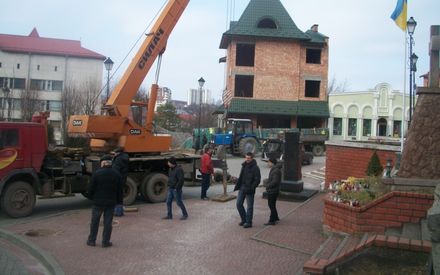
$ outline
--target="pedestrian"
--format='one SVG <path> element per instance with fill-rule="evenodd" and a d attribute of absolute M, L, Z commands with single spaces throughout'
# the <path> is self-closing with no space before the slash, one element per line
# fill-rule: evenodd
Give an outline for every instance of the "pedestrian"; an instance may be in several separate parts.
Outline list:
<path fill-rule="evenodd" d="M 209 142 L 208 141 L 206 134 L 204 133 L 202 137 L 202 141 L 201 148 L 204 149 L 205 149 L 205 145 Z"/>
<path fill-rule="evenodd" d="M 124 151 L 122 147 L 118 147 L 112 151 L 113 157 L 113 168 L 120 174 L 122 182 L 122 186 L 124 187 L 126 183 L 127 178 L 129 169 L 129 155 L 125 152 Z M 115 207 L 115 211 L 114 215 L 117 216 L 123 216 L 124 214 L 124 209 L 122 203 L 121 204 L 117 204 Z"/>
<path fill-rule="evenodd" d="M 204 153 L 201 158 L 201 164 L 200 171 L 202 176 L 201 197 L 202 200 L 208 200 L 207 194 L 207 190 L 208 190 L 210 186 L 211 178 L 214 172 L 212 159 L 211 158 L 212 154 L 212 150 L 210 147 L 206 147 Z"/>
<path fill-rule="evenodd" d="M 182 167 L 178 165 L 176 159 L 172 156 L 168 161 L 169 170 L 168 185 L 168 191 L 166 203 L 167 205 L 167 216 L 163 217 L 163 219 L 172 219 L 172 203 L 175 196 L 176 200 L 176 204 L 181 208 L 182 214 L 181 220 L 185 220 L 188 218 L 188 214 L 184 204 L 182 200 L 182 190 L 184 182 L 184 173 Z"/>
<path fill-rule="evenodd" d="M 96 246 L 96 239 L 99 227 L 101 216 L 103 215 L 104 219 L 103 223 L 104 227 L 102 235 L 102 247 L 108 247 L 112 246 L 111 238 L 113 217 L 114 213 L 114 208 L 116 204 L 122 204 L 122 189 L 121 178 L 118 172 L 112 168 L 112 155 L 104 155 L 100 160 L 100 164 L 101 168 L 94 172 L 92 175 L 88 191 L 89 197 L 93 202 L 90 227 L 90 233 L 87 241 L 87 245 L 92 246 Z"/>
<path fill-rule="evenodd" d="M 261 177 L 260 170 L 254 157 L 253 153 L 249 152 L 245 156 L 245 160 L 242 164 L 242 166 L 239 177 L 235 186 L 234 191 L 239 190 L 237 198 L 236 205 L 238 211 L 241 219 L 239 225 L 245 227 L 243 228 L 248 228 L 252 227 L 253 211 L 254 198 L 256 189 L 260 183 Z M 245 199 L 247 204 L 247 210 L 243 206 Z"/>
<path fill-rule="evenodd" d="M 274 225 L 279 219 L 278 213 L 276 207 L 276 201 L 279 194 L 280 185 L 281 181 L 281 168 L 279 164 L 277 164 L 277 158 L 270 158 L 268 161 L 268 165 L 270 169 L 269 175 L 266 188 L 266 192 L 267 196 L 268 204 L 270 211 L 270 217 L 268 222 L 263 225 Z"/>

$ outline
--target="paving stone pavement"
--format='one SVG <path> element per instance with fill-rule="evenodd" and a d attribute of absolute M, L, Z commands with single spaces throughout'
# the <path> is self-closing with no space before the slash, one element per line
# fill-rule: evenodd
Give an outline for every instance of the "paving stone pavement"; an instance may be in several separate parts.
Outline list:
<path fill-rule="evenodd" d="M 321 244 L 322 237 L 322 209 L 323 205 L 321 195 L 317 195 L 306 203 L 279 201 L 278 208 L 281 219 L 279 225 L 266 227 L 262 225 L 268 220 L 269 212 L 266 200 L 262 199 L 263 188 L 257 188 L 254 213 L 254 226 L 248 230 L 238 226 L 239 219 L 234 200 L 224 203 L 205 201 L 194 198 L 184 198 L 189 214 L 189 220 L 179 221 L 180 211 L 174 204 L 174 220 L 162 220 L 166 210 L 165 203 L 137 205 L 139 212 L 128 213 L 122 217 L 115 218 L 112 239 L 114 245 L 110 248 L 88 247 L 85 243 L 89 230 L 90 210 L 74 210 L 47 219 L 35 220 L 20 224 L 13 224 L 3 229 L 24 237 L 54 257 L 66 274 L 249 274 L 300 274 L 305 262 Z M 46 233 L 32 237 L 23 234 L 31 230 Z"/>

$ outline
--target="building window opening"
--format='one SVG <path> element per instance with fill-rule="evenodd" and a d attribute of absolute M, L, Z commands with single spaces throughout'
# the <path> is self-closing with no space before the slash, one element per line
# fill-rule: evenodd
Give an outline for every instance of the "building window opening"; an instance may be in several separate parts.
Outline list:
<path fill-rule="evenodd" d="M 371 119 L 364 119 L 363 122 L 363 136 L 369 136 L 367 137 L 371 136 Z"/>
<path fill-rule="evenodd" d="M 387 120 L 383 118 L 380 118 L 377 123 L 378 135 L 379 136 L 387 136 Z"/>
<path fill-rule="evenodd" d="M 393 123 L 393 137 L 396 138 L 400 138 L 401 136 L 401 130 L 402 122 L 400 121 L 395 120 Z"/>
<path fill-rule="evenodd" d="M 17 65 L 17 69 L 20 69 L 20 64 L 18 63 Z"/>
<path fill-rule="evenodd" d="M 248 97 L 252 98 L 253 96 L 253 90 L 254 76 L 244 75 L 236 75 L 235 80 L 234 96 L 237 97 Z"/>
<path fill-rule="evenodd" d="M 348 133 L 347 131 L 348 136 L 354 136 L 355 138 L 357 131 L 357 119 L 355 118 L 349 118 L 348 121 Z"/>
<path fill-rule="evenodd" d="M 320 81 L 306 80 L 305 83 L 305 97 L 310 97 L 319 98 L 320 90 Z"/>
<path fill-rule="evenodd" d="M 236 66 L 247 66 L 252 67 L 254 66 L 255 52 L 255 45 L 251 44 L 237 44 L 236 49 Z"/>
<path fill-rule="evenodd" d="M 340 136 L 342 135 L 342 118 L 333 118 L 333 135 Z"/>
<path fill-rule="evenodd" d="M 57 67 L 56 65 L 54 68 L 55 73 L 56 72 L 58 68 Z"/>
<path fill-rule="evenodd" d="M 313 64 L 321 64 L 321 49 L 307 49 L 306 52 L 306 63 Z"/>
<path fill-rule="evenodd" d="M 0 62 L 0 69 L 2 66 L 2 62 Z"/>
<path fill-rule="evenodd" d="M 40 65 L 37 65 L 37 69 L 39 72 L 40 68 Z"/>
<path fill-rule="evenodd" d="M 277 29 L 277 25 L 276 24 L 272 19 L 266 18 L 261 20 L 260 20 L 257 26 L 258 28 L 273 29 Z"/>

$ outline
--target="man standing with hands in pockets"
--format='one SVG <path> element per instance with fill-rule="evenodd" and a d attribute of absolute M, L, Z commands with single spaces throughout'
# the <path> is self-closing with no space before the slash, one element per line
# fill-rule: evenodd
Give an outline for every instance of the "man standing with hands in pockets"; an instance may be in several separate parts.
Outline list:
<path fill-rule="evenodd" d="M 240 226 L 243 226 L 243 228 L 248 228 L 252 227 L 253 212 L 254 198 L 256 189 L 260 183 L 261 177 L 260 170 L 254 157 L 252 153 L 248 152 L 245 157 L 245 161 L 242 163 L 242 167 L 240 173 L 239 178 L 233 191 L 239 190 L 236 203 L 237 209 L 239 213 L 241 219 Z M 243 206 L 245 198 L 247 203 L 247 210 Z"/>

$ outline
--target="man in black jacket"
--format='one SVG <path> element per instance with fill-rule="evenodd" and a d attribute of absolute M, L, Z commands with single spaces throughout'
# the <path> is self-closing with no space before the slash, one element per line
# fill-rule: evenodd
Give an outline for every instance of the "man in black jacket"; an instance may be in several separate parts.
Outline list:
<path fill-rule="evenodd" d="M 256 189 L 260 183 L 261 177 L 260 170 L 255 159 L 254 160 L 252 152 L 247 152 L 245 158 L 245 162 L 242 163 L 242 166 L 238 180 L 234 189 L 234 191 L 239 190 L 237 198 L 236 205 L 238 211 L 241 219 L 239 225 L 245 227 L 243 228 L 248 228 L 252 227 L 253 211 L 254 197 Z M 246 211 L 243 205 L 246 198 L 247 208 Z"/>
<path fill-rule="evenodd" d="M 99 169 L 93 173 L 88 191 L 89 197 L 93 202 L 90 229 L 90 233 L 86 244 L 90 246 L 95 246 L 101 215 L 104 215 L 104 226 L 102 238 L 102 247 L 109 247 L 113 245 L 110 241 L 112 230 L 113 211 L 116 204 L 122 204 L 122 189 L 121 178 L 118 172 L 112 168 L 112 156 L 108 155 L 104 155 L 100 161 L 101 169 Z"/>
<path fill-rule="evenodd" d="M 280 185 L 281 181 L 281 167 L 277 164 L 277 160 L 274 158 L 269 158 L 268 165 L 270 169 L 268 180 L 266 188 L 267 198 L 269 207 L 271 212 L 269 220 L 265 225 L 275 225 L 276 222 L 279 221 L 279 218 L 276 207 L 276 202 L 279 192 Z"/>
<path fill-rule="evenodd" d="M 184 204 L 182 200 L 182 190 L 184 182 L 184 173 L 182 167 L 178 165 L 176 159 L 172 156 L 168 161 L 169 170 L 168 185 L 168 191 L 166 203 L 167 205 L 167 216 L 163 217 L 163 219 L 172 219 L 172 202 L 175 196 L 176 200 L 176 204 L 181 208 L 182 214 L 181 220 L 185 220 L 188 218 L 188 214 Z"/>
<path fill-rule="evenodd" d="M 122 187 L 124 187 L 126 183 L 127 178 L 129 169 L 129 155 L 125 152 L 124 152 L 122 147 L 118 147 L 112 152 L 113 156 L 112 167 L 120 174 L 122 182 Z M 116 205 L 114 215 L 117 216 L 123 216 L 124 214 L 124 209 L 122 203 Z"/>

